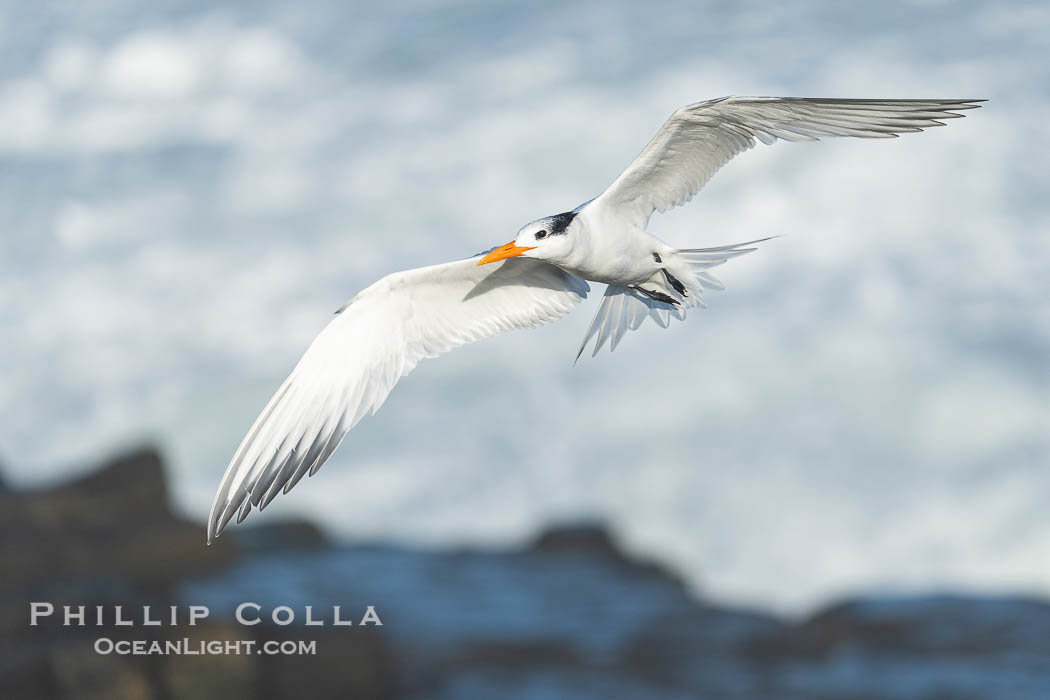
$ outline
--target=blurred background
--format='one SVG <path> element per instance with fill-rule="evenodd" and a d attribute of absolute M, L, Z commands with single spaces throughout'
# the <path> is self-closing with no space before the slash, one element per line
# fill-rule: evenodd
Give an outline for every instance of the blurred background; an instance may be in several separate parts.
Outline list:
<path fill-rule="evenodd" d="M 892 697 L 978 688 L 974 697 L 1047 697 L 1050 581 L 1050 288 L 1050 181 L 1040 140 L 1050 104 L 1050 9 L 1042 2 L 741 3 L 695 2 L 455 3 L 95 1 L 75 3 L 0 3 L 0 324 L 0 461 L 8 499 L 5 548 L 41 556 L 5 597 L 16 605 L 11 628 L 28 644 L 24 605 L 56 569 L 95 584 L 108 570 L 79 561 L 156 515 L 178 523 L 179 560 L 136 559 L 125 573 L 161 599 L 263 596 L 305 604 L 383 594 L 400 629 L 374 635 L 386 679 L 362 693 L 460 697 L 613 694 L 796 697 L 887 691 L 887 667 L 868 664 L 867 642 L 910 663 Z M 336 307 L 385 273 L 467 256 L 510 239 L 524 222 L 574 207 L 611 183 L 677 106 L 722 95 L 990 98 L 986 107 L 923 135 L 758 147 L 724 168 L 689 206 L 653 219 L 649 230 L 676 245 L 698 247 L 782 235 L 718 271 L 729 290 L 668 331 L 647 324 L 612 353 L 571 365 L 595 301 L 549 328 L 495 337 L 422 365 L 399 385 L 379 414 L 362 421 L 320 473 L 274 503 L 205 552 L 202 522 L 227 461 L 258 412 Z M 1024 632 L 984 650 L 1022 665 L 981 674 L 949 648 L 936 664 L 915 662 L 905 622 L 885 639 L 864 626 L 801 643 L 828 614 L 877 619 L 941 614 L 951 640 L 975 637 L 961 620 Z M 401 643 L 422 629 L 459 629 L 472 639 L 511 643 L 483 678 L 439 685 L 470 664 L 425 662 L 442 641 Z M 740 611 L 694 655 L 675 659 L 713 619 L 656 640 L 637 637 L 700 611 Z M 615 623 L 640 583 L 563 602 L 558 591 L 596 591 L 636 568 L 654 581 L 653 604 Z M 714 681 L 696 670 L 746 637 L 750 656 Z M 142 477 L 165 508 L 133 510 L 120 491 Z M 774 674 L 776 649 L 818 648 L 805 664 Z M 295 571 L 345 571 L 347 589 L 316 588 Z M 523 617 L 543 627 L 540 677 L 515 645 L 538 639 Z M 81 507 L 47 500 L 83 482 L 97 502 Z M 178 695 L 165 672 L 152 670 L 142 692 Z M 406 647 L 416 650 L 416 681 L 401 682 Z M 99 507 L 113 521 L 72 530 Z M 475 627 L 456 616 L 484 601 Z M 547 628 L 550 614 L 576 619 L 566 628 Z M 585 601 L 594 609 L 577 620 L 568 608 Z M 633 681 L 601 684 L 638 667 Z"/>

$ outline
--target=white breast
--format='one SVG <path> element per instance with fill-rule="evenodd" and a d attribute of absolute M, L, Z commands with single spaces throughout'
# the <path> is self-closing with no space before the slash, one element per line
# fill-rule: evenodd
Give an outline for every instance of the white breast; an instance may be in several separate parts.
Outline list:
<path fill-rule="evenodd" d="M 573 231 L 574 240 L 571 254 L 564 260 L 557 261 L 558 266 L 571 273 L 590 281 L 623 286 L 639 283 L 650 278 L 659 267 L 653 257 L 653 252 L 663 253 L 672 250 L 666 243 L 617 216 L 611 215 L 606 208 L 585 206 L 579 212 L 577 219 L 579 225 Z"/>

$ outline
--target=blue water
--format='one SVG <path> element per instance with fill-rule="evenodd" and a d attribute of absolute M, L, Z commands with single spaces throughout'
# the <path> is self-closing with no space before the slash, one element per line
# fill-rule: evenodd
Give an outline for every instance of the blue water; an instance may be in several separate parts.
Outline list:
<path fill-rule="evenodd" d="M 791 622 L 744 610 L 721 609 L 699 602 L 667 574 L 592 552 L 415 551 L 401 548 L 355 547 L 328 552 L 253 555 L 227 573 L 183 586 L 182 599 L 211 606 L 213 618 L 231 614 L 236 605 L 247 600 L 261 604 L 263 618 L 277 605 L 290 605 L 301 619 L 307 604 L 323 619 L 331 605 L 341 605 L 343 618 L 357 619 L 373 604 L 383 623 L 378 635 L 393 657 L 394 674 L 406 698 L 670 698 L 707 697 L 799 699 L 857 697 L 927 700 L 946 697 L 1045 700 L 1050 688 L 1050 605 L 1036 601 L 939 596 L 868 598 L 829 610 L 806 622 Z M 848 618 L 848 626 L 828 621 Z"/>

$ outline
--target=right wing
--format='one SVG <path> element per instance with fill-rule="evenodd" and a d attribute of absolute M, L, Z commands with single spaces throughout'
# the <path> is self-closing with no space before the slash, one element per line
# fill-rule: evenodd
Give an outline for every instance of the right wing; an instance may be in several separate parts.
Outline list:
<path fill-rule="evenodd" d="M 228 466 L 214 500 L 208 522 L 208 542 L 218 536 L 235 514 L 242 521 L 254 506 L 262 510 L 281 490 L 286 493 L 305 475 L 316 473 L 347 433 L 366 413 L 378 410 L 398 380 L 412 370 L 420 360 L 508 329 L 536 327 L 564 316 L 584 298 L 590 289 L 586 281 L 539 260 L 517 258 L 479 267 L 475 258 L 391 274 L 355 296 L 318 336 L 252 426 Z"/>
<path fill-rule="evenodd" d="M 618 216 L 643 230 L 654 210 L 665 211 L 686 202 L 696 194 L 721 166 L 756 143 L 772 144 L 778 139 L 789 141 L 818 140 L 822 137 L 843 136 L 870 138 L 885 138 L 944 124 L 940 120 L 964 116 L 953 112 L 977 108 L 982 100 L 965 99 L 889 100 L 757 97 L 725 97 L 682 107 L 669 118 L 645 148 L 627 168 L 592 204 L 610 208 Z"/>

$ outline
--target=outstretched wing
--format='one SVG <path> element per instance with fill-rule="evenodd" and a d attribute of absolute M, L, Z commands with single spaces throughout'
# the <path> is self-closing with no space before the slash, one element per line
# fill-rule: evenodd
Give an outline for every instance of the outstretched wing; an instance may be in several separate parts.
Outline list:
<path fill-rule="evenodd" d="M 262 510 L 282 489 L 286 494 L 305 474 L 315 474 L 339 444 L 343 437 L 365 414 L 377 411 L 396 383 L 422 360 L 505 330 L 539 326 L 564 316 L 586 296 L 590 286 L 583 280 L 542 261 L 518 258 L 479 267 L 476 258 L 391 274 L 355 296 L 320 333 L 254 423 L 229 464 L 215 498 L 208 521 L 208 542 L 219 535 L 236 513 L 242 521 L 254 506 Z"/>
<path fill-rule="evenodd" d="M 823 137 L 840 136 L 884 138 L 944 125 L 940 120 L 964 116 L 953 112 L 979 107 L 984 100 L 870 100 L 756 97 L 725 97 L 683 107 L 675 112 L 632 163 L 592 204 L 610 207 L 618 216 L 643 229 L 654 210 L 664 211 L 689 201 L 721 166 L 759 141 L 770 145 L 778 139 L 789 141 L 818 140 Z"/>

